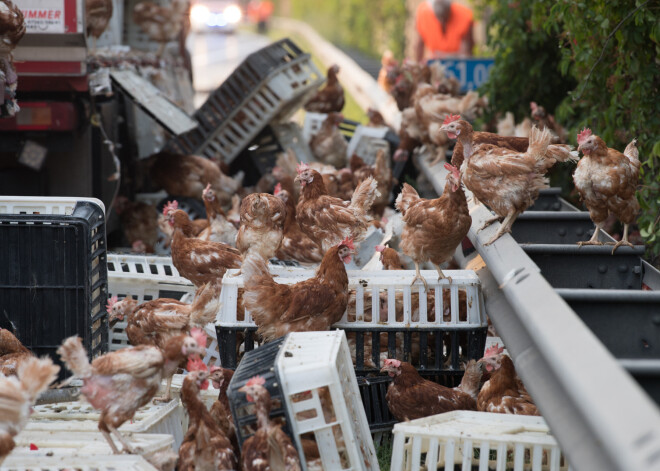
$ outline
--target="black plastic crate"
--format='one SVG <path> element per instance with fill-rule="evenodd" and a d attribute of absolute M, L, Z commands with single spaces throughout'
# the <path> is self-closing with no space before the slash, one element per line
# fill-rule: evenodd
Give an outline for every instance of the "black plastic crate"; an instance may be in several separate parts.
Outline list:
<path fill-rule="evenodd" d="M 240 445 L 255 432 L 257 419 L 254 410 L 254 403 L 248 402 L 244 393 L 237 391 L 251 378 L 258 375 L 265 379 L 265 386 L 271 397 L 271 406 L 270 419 L 282 424 L 283 431 L 295 442 L 289 426 L 290 420 L 281 391 L 279 380 L 274 369 L 275 360 L 284 342 L 285 336 L 259 348 L 246 352 L 234 374 L 227 390 L 227 395 L 229 400 L 231 412 L 236 426 L 237 437 Z M 231 367 L 223 363 L 223 367 L 227 368 Z"/>
<path fill-rule="evenodd" d="M 105 217 L 102 208 L 90 201 L 79 201 L 70 215 L 14 214 L 0 214 L 0 265 L 4 267 L 0 274 L 0 305 L 4 314 L 15 327 L 17 336 L 25 346 L 38 355 L 49 354 L 60 366 L 59 357 L 55 352 L 64 339 L 73 335 L 80 335 L 91 359 L 108 351 L 108 317 L 105 307 L 108 294 Z M 59 377 L 64 378 L 68 371 L 63 367 Z"/>

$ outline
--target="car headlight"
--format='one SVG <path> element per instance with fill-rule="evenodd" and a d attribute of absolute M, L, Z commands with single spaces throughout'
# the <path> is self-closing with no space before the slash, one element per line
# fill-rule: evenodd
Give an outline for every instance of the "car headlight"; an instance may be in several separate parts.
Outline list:
<path fill-rule="evenodd" d="M 210 10 L 206 6 L 199 4 L 192 6 L 190 13 L 190 17 L 192 22 L 198 24 L 203 24 L 207 22 L 210 16 Z"/>
<path fill-rule="evenodd" d="M 229 5 L 224 10 L 223 14 L 228 23 L 238 23 L 242 17 L 242 13 L 240 8 L 236 5 Z"/>

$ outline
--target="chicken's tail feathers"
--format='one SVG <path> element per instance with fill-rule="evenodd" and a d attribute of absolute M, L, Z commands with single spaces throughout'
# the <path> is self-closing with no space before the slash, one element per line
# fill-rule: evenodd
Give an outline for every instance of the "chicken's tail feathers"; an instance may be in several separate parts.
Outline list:
<path fill-rule="evenodd" d="M 416 190 L 412 186 L 407 183 L 404 183 L 401 191 L 397 197 L 395 203 L 396 209 L 400 211 L 404 215 L 407 210 L 417 201 L 419 200 L 419 196 Z"/>
<path fill-rule="evenodd" d="M 548 128 L 540 129 L 534 125 L 530 134 L 529 145 L 527 153 L 538 161 L 544 158 L 551 140 L 552 138 L 552 134 Z"/>
<path fill-rule="evenodd" d="M 550 144 L 547 149 L 547 157 L 550 157 L 556 161 L 559 162 L 575 161 L 579 160 L 579 153 L 575 150 L 573 146 L 566 144 Z"/>
<path fill-rule="evenodd" d="M 73 336 L 64 340 L 62 344 L 57 350 L 57 352 L 69 370 L 71 370 L 78 378 L 83 378 L 91 376 L 92 370 L 87 353 L 82 344 L 81 338 L 77 336 Z"/>
<path fill-rule="evenodd" d="M 60 370 L 59 366 L 54 364 L 50 358 L 46 357 L 41 358 L 31 357 L 19 365 L 17 373 L 24 390 L 27 392 L 31 400 L 36 400 L 39 395 L 55 380 Z"/>
<path fill-rule="evenodd" d="M 631 162 L 639 162 L 639 151 L 637 147 L 637 142 L 639 141 L 635 137 L 626 147 L 623 153 Z"/>
<path fill-rule="evenodd" d="M 370 209 L 376 198 L 381 195 L 377 188 L 377 182 L 373 177 L 369 177 L 360 183 L 355 190 L 351 199 L 350 207 L 356 210 L 361 214 L 366 214 Z"/>
<path fill-rule="evenodd" d="M 222 304 L 220 296 L 222 287 L 221 282 L 210 281 L 199 288 L 193 301 L 191 307 L 190 321 L 192 325 L 203 327 L 212 322 L 215 322 L 217 314 L 220 310 Z"/>

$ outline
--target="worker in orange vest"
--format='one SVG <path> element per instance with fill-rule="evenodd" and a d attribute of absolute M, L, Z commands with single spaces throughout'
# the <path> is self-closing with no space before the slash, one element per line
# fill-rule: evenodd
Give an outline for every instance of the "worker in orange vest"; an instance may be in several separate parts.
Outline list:
<path fill-rule="evenodd" d="M 424 59 L 426 50 L 426 58 L 434 58 L 452 56 L 470 56 L 474 45 L 473 34 L 473 13 L 469 8 L 449 0 L 426 0 L 419 5 L 416 14 L 416 27 L 418 34 L 418 40 L 416 52 L 417 61 Z"/>
<path fill-rule="evenodd" d="M 258 0 L 253 0 L 248 5 L 248 16 L 253 22 L 257 23 L 259 33 L 264 34 L 267 30 L 267 23 L 274 10 L 274 4 L 269 0 L 260 1 Z"/>

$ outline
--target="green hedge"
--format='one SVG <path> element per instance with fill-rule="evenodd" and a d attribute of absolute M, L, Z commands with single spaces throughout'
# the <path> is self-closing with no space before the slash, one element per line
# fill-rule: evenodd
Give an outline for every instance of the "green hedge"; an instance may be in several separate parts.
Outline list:
<path fill-rule="evenodd" d="M 275 3 L 280 7 L 286 2 L 289 6 L 292 17 L 305 21 L 331 42 L 353 48 L 373 57 L 380 57 L 386 49 L 390 49 L 399 60 L 403 57 L 405 46 L 405 24 L 407 13 L 404 0 L 280 0 Z"/>
<path fill-rule="evenodd" d="M 505 0 L 474 0 L 480 7 L 492 10 L 489 45 L 494 53 L 495 65 L 483 90 L 490 97 L 491 113 L 515 111 L 519 119 L 528 113 L 529 100 L 534 100 L 556 115 L 558 121 L 568 126 L 573 145 L 578 130 L 585 126 L 604 139 L 608 146 L 622 151 L 632 138 L 638 137 L 642 168 L 638 195 L 642 208 L 638 223 L 641 234 L 649 245 L 649 257 L 659 260 L 660 251 L 660 2 L 636 0 L 537 0 L 533 2 Z"/>

